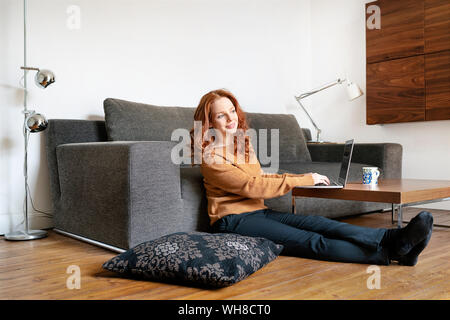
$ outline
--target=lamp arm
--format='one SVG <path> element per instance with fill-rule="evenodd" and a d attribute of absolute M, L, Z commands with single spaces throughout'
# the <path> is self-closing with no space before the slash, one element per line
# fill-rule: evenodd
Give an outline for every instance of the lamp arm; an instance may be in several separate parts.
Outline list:
<path fill-rule="evenodd" d="M 340 79 L 340 78 L 335 81 L 324 85 L 311 91 L 304 93 L 299 96 L 300 99 L 302 99 L 319 92 L 329 88 L 335 85 L 340 84 L 346 81 L 346 79 Z"/>
<path fill-rule="evenodd" d="M 338 84 L 342 84 L 347 79 L 343 79 L 339 78 L 338 79 L 330 83 L 324 85 L 311 91 L 307 92 L 295 97 L 297 101 L 304 111 L 313 125 L 317 132 L 317 142 L 320 142 L 321 129 L 319 128 L 318 127 L 306 109 L 302 104 L 300 100 L 307 97 L 324 90 L 329 88 Z"/>
<path fill-rule="evenodd" d="M 29 70 L 40 71 L 40 70 L 39 68 L 31 67 L 27 67 L 21 66 L 20 69 L 25 70 Z"/>
<path fill-rule="evenodd" d="M 304 111 L 313 125 L 317 132 L 317 142 L 321 141 L 320 140 L 321 129 L 318 127 L 306 109 L 301 102 L 301 98 L 299 97 L 295 97 L 297 101 Z"/>

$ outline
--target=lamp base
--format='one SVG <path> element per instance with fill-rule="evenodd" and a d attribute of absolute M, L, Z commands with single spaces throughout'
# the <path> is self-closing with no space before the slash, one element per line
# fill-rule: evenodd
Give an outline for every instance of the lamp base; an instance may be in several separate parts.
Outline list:
<path fill-rule="evenodd" d="M 41 230 L 28 230 L 27 232 L 23 231 L 17 231 L 7 234 L 4 236 L 6 240 L 18 241 L 29 240 L 33 240 L 43 238 L 47 236 L 47 231 Z"/>

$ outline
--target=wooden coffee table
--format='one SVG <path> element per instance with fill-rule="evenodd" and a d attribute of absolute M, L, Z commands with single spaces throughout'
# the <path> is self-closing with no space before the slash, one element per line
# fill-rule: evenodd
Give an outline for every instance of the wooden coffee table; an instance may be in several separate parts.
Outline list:
<path fill-rule="evenodd" d="M 292 212 L 296 214 L 296 206 L 295 197 L 309 197 L 333 199 L 361 201 L 391 203 L 392 207 L 392 222 L 394 222 L 394 212 L 397 211 L 398 215 L 397 219 L 398 227 L 402 226 L 403 219 L 402 214 L 402 208 L 409 206 L 429 203 L 450 200 L 450 181 L 446 180 L 430 180 L 408 179 L 388 179 L 384 180 L 380 180 L 377 186 L 364 185 L 360 182 L 350 182 L 342 189 L 318 189 L 296 188 L 292 189 Z M 450 226 L 434 224 L 434 226 L 448 227 Z"/>

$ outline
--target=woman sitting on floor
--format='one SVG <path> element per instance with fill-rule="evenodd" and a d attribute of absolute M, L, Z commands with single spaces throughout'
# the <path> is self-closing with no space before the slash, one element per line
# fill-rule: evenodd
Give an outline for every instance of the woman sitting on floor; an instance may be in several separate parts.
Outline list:
<path fill-rule="evenodd" d="M 264 199 L 279 197 L 287 193 L 296 186 L 330 183 L 326 176 L 316 173 L 294 174 L 264 174 L 249 139 L 244 133 L 248 128 L 244 112 L 233 94 L 225 90 L 214 90 L 203 96 L 195 112 L 194 121 L 202 121 L 202 133 L 200 140 L 191 132 L 192 158 L 195 150 L 201 150 L 202 159 L 201 168 L 208 201 L 208 211 L 211 226 L 215 232 L 227 232 L 256 237 L 263 237 L 284 246 L 283 254 L 307 258 L 331 261 L 387 265 L 393 260 L 400 264 L 412 266 L 417 263 L 418 257 L 428 243 L 432 234 L 433 218 L 429 212 L 423 211 L 413 218 L 407 226 L 401 229 L 372 228 L 357 226 L 337 221 L 320 216 L 300 215 L 274 211 L 264 205 Z M 245 143 L 234 143 L 241 137 Z"/>

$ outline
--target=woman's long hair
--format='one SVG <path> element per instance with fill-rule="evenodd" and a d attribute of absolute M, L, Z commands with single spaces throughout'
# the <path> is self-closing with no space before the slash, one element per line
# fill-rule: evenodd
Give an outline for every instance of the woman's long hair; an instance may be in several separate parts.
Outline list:
<path fill-rule="evenodd" d="M 217 89 L 209 92 L 202 97 L 196 110 L 194 116 L 194 121 L 201 121 L 202 125 L 201 136 L 194 137 L 194 128 L 190 129 L 191 145 L 191 166 L 195 165 L 194 160 L 194 147 L 201 151 L 201 161 L 204 161 L 206 147 L 215 141 L 215 137 L 211 136 L 209 139 L 205 139 L 212 128 L 212 106 L 214 101 L 222 97 L 228 98 L 234 106 L 238 117 L 237 135 L 234 136 L 234 154 L 237 155 L 237 151 L 238 143 L 237 144 L 238 135 L 247 132 L 248 126 L 245 114 L 234 95 L 225 89 Z M 249 137 L 245 135 L 244 137 L 245 155 L 245 161 L 248 162 L 249 150 Z"/>

